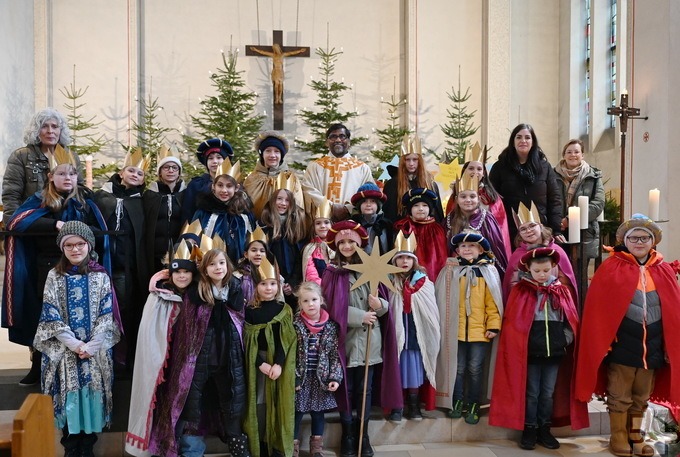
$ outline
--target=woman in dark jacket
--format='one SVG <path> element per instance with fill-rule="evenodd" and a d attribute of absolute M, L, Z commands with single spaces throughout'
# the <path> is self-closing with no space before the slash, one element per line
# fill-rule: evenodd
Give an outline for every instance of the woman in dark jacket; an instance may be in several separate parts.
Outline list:
<path fill-rule="evenodd" d="M 552 229 L 555 239 L 559 242 L 566 242 L 561 232 L 562 208 L 562 198 L 561 185 L 557 176 L 540 147 L 533 128 L 528 124 L 520 124 L 513 129 L 510 137 L 508 146 L 502 151 L 489 174 L 489 178 L 496 191 L 502 196 L 509 224 L 510 239 L 514 239 L 517 233 L 517 229 L 512 216 L 512 211 L 517 209 L 521 201 L 529 208 L 532 201 L 536 204 L 542 223 Z"/>
<path fill-rule="evenodd" d="M 590 259 L 598 257 L 600 253 L 599 226 L 597 219 L 604 209 L 605 194 L 602 179 L 602 172 L 598 169 L 590 166 L 584 159 L 583 141 L 576 139 L 572 139 L 564 146 L 560 163 L 555 167 L 555 171 L 561 179 L 563 195 L 563 214 L 566 215 L 568 206 L 577 206 L 579 196 L 588 196 L 588 228 L 581 236 L 581 241 L 584 245 L 586 258 Z M 565 216 L 561 223 L 561 227 L 565 232 L 568 227 L 568 220 Z"/>
<path fill-rule="evenodd" d="M 186 187 L 181 178 L 182 167 L 179 159 L 173 156 L 165 149 L 160 152 L 157 173 L 159 179 L 149 185 L 142 197 L 145 219 L 145 230 L 144 239 L 146 259 L 150 275 L 164 268 L 163 260 L 173 248 L 174 243 L 177 239 L 182 227 L 181 212 L 184 193 Z"/>

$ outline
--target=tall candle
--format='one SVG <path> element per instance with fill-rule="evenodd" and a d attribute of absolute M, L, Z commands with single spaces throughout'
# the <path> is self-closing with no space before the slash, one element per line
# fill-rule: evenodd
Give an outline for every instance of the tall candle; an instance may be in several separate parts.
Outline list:
<path fill-rule="evenodd" d="M 660 192 L 657 188 L 649 190 L 649 217 L 654 221 L 659 220 L 659 212 Z"/>
<path fill-rule="evenodd" d="M 602 222 L 606 221 L 605 220 L 605 217 L 604 210 L 598 215 L 597 221 Z"/>
<path fill-rule="evenodd" d="M 86 186 L 91 189 L 92 189 L 93 183 L 93 168 L 92 170 L 93 163 L 93 159 L 92 155 L 88 155 L 85 157 L 86 171 L 85 169 L 86 175 Z"/>
<path fill-rule="evenodd" d="M 578 196 L 578 206 L 580 210 L 580 229 L 588 229 L 588 218 L 589 210 L 588 212 L 589 201 L 588 196 Z"/>
<path fill-rule="evenodd" d="M 570 243 L 576 243 L 580 242 L 580 208 L 576 206 L 568 208 L 568 239 Z"/>

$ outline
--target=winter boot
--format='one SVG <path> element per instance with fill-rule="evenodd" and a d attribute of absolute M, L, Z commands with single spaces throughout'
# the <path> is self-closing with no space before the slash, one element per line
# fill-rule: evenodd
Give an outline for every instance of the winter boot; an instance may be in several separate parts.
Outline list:
<path fill-rule="evenodd" d="M 81 457 L 81 434 L 69 434 L 65 427 L 64 433 L 60 441 L 64 449 L 64 457 Z"/>
<path fill-rule="evenodd" d="M 95 457 L 94 450 L 94 446 L 98 438 L 95 433 L 91 433 L 87 434 L 81 431 L 81 452 L 80 457 Z"/>
<path fill-rule="evenodd" d="M 477 403 L 471 403 L 469 407 L 468 411 L 465 417 L 465 422 L 468 424 L 474 425 L 478 423 L 479 421 L 479 404 Z"/>
<path fill-rule="evenodd" d="M 300 444 L 300 440 L 298 439 L 294 439 L 293 444 L 293 457 L 299 457 Z"/>
<path fill-rule="evenodd" d="M 550 423 L 539 425 L 537 437 L 537 442 L 547 449 L 558 449 L 560 446 L 560 444 L 557 440 L 551 433 L 550 428 Z"/>
<path fill-rule="evenodd" d="M 407 400 L 407 408 L 406 419 L 416 420 L 418 421 L 423 419 L 422 414 L 420 408 L 420 403 L 418 393 L 408 393 Z"/>
<path fill-rule="evenodd" d="M 392 409 L 388 417 L 389 422 L 397 423 L 401 422 L 403 413 L 403 409 Z"/>
<path fill-rule="evenodd" d="M 364 421 L 363 434 L 361 442 L 361 457 L 374 457 L 374 451 L 370 443 L 369 435 L 368 434 L 368 430 L 369 420 L 365 419 Z M 356 430 L 357 436 L 357 441 L 358 443 L 359 428 L 358 425 Z"/>
<path fill-rule="evenodd" d="M 643 417 L 643 413 L 631 413 L 629 410 L 628 415 L 628 438 L 632 445 L 632 450 L 634 455 L 637 456 L 650 457 L 654 455 L 654 448 L 646 443 L 641 428 L 642 421 Z"/>
<path fill-rule="evenodd" d="M 42 353 L 38 351 L 31 348 L 31 367 L 27 375 L 19 381 L 19 386 L 31 386 L 36 384 L 40 381 L 41 369 L 41 363 Z"/>
<path fill-rule="evenodd" d="M 530 425 L 525 425 L 521 438 L 519 445 L 521 449 L 530 450 L 534 450 L 537 440 L 537 427 Z"/>
<path fill-rule="evenodd" d="M 461 418 L 463 414 L 463 401 L 461 400 L 455 400 L 453 405 L 453 409 L 446 412 L 446 416 L 453 419 Z"/>
<path fill-rule="evenodd" d="M 354 426 L 353 422 L 346 422 L 341 422 L 342 430 L 340 449 L 340 457 L 357 457 L 357 444 L 354 432 Z"/>
<path fill-rule="evenodd" d="M 250 454 L 248 444 L 248 437 L 244 434 L 233 436 L 228 436 L 227 441 L 228 448 L 230 453 L 232 457 L 250 457 Z"/>
<path fill-rule="evenodd" d="M 611 436 L 610 437 L 609 449 L 612 454 L 623 457 L 630 457 L 632 454 L 632 450 L 628 440 L 628 433 L 627 426 L 628 416 L 627 412 L 617 412 L 609 411 L 610 427 Z"/>
<path fill-rule="evenodd" d="M 310 448 L 310 457 L 323 457 L 323 436 L 312 435 L 309 442 Z"/>

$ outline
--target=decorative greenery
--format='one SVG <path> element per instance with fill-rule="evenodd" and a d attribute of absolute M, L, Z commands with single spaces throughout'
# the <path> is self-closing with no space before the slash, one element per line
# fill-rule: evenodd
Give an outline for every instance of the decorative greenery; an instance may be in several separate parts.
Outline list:
<path fill-rule="evenodd" d="M 69 86 L 59 89 L 60 93 L 68 100 L 63 105 L 67 113 L 67 122 L 71 132 L 72 144 L 68 146 L 70 150 L 82 157 L 90 155 L 94 156 L 99 153 L 108 142 L 104 134 L 98 134 L 96 130 L 103 122 L 96 119 L 96 115 L 86 117 L 81 110 L 87 105 L 83 100 L 90 86 L 81 88 L 76 85 L 76 67 L 74 64 L 73 69 L 73 79 Z M 102 170 L 110 166 L 102 165 L 101 167 L 93 169 L 93 178 L 99 177 L 107 173 Z"/>
<path fill-rule="evenodd" d="M 401 116 L 398 111 L 407 105 L 406 99 L 396 100 L 396 88 L 389 101 L 381 100 L 381 104 L 386 105 L 388 113 L 387 121 L 389 126 L 383 129 L 376 129 L 375 132 L 383 147 L 379 149 L 373 149 L 370 154 L 380 163 L 391 161 L 394 156 L 400 154 L 400 150 L 404 135 L 412 133 L 410 129 L 402 127 L 399 121 Z M 379 168 L 373 177 L 377 178 L 381 172 Z"/>
<path fill-rule="evenodd" d="M 336 62 L 343 53 L 332 48 L 325 50 L 318 48 L 314 52 L 322 59 L 319 66 L 321 75 L 320 79 L 313 79 L 309 85 L 317 96 L 314 104 L 319 110 L 301 109 L 298 115 L 309 129 L 313 139 L 309 141 L 296 139 L 296 146 L 302 151 L 309 153 L 305 163 L 295 162 L 292 167 L 298 169 L 305 169 L 308 162 L 325 155 L 328 151 L 326 145 L 326 130 L 332 123 L 341 123 L 346 124 L 348 120 L 352 119 L 358 116 L 357 110 L 341 112 L 340 102 L 342 94 L 351 88 L 343 82 L 338 82 L 333 80 Z M 355 146 L 365 141 L 367 137 L 352 136 L 351 143 Z"/>
<path fill-rule="evenodd" d="M 612 190 L 605 193 L 604 215 L 605 221 L 601 226 L 602 233 L 603 237 L 609 237 L 609 243 L 614 244 L 616 239 L 616 231 L 621 223 L 620 218 L 620 206 L 617 200 L 612 195 Z"/>
<path fill-rule="evenodd" d="M 242 76 L 243 71 L 237 71 L 237 54 L 231 51 L 226 54 L 222 53 L 223 68 L 218 68 L 210 77 L 217 94 L 201 100 L 201 111 L 195 116 L 191 116 L 191 121 L 196 130 L 190 135 L 183 135 L 183 140 L 190 151 L 195 151 L 197 147 L 202 141 L 212 138 L 219 138 L 224 139 L 230 143 L 234 150 L 236 159 L 241 161 L 241 168 L 244 174 L 254 169 L 258 156 L 252 150 L 253 141 L 262 128 L 264 116 L 254 114 L 257 95 L 253 92 L 244 89 L 245 82 Z M 201 166 L 200 171 L 204 172 Z"/>
<path fill-rule="evenodd" d="M 474 126 L 473 120 L 477 110 L 469 112 L 466 103 L 471 97 L 469 86 L 463 95 L 461 88 L 460 67 L 459 65 L 458 89 L 457 90 L 452 87 L 451 93 L 446 93 L 452 104 L 450 108 L 447 108 L 447 114 L 448 122 L 440 128 L 446 137 L 447 146 L 439 159 L 441 162 L 450 163 L 456 159 L 461 163 L 463 163 L 465 151 L 472 143 L 468 138 L 475 134 L 478 130 L 480 126 Z"/>

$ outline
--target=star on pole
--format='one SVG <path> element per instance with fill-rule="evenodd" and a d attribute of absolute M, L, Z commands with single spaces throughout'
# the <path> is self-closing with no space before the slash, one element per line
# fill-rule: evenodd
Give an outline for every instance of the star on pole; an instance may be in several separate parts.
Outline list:
<path fill-rule="evenodd" d="M 373 248 L 370 255 L 361 249 L 356 250 L 362 261 L 362 264 L 345 265 L 345 268 L 355 271 L 361 274 L 357 280 L 351 288 L 353 290 L 368 282 L 371 295 L 377 295 L 377 290 L 380 282 L 391 290 L 396 291 L 388 275 L 392 273 L 402 272 L 403 269 L 390 264 L 389 262 L 397 251 L 396 248 L 382 255 L 379 252 L 379 244 L 374 237 Z"/>
<path fill-rule="evenodd" d="M 454 181 L 460 176 L 462 167 L 457 160 L 455 160 L 449 164 L 443 163 L 438 163 L 439 169 L 437 174 L 435 175 L 434 180 L 440 183 L 447 188 Z"/>

